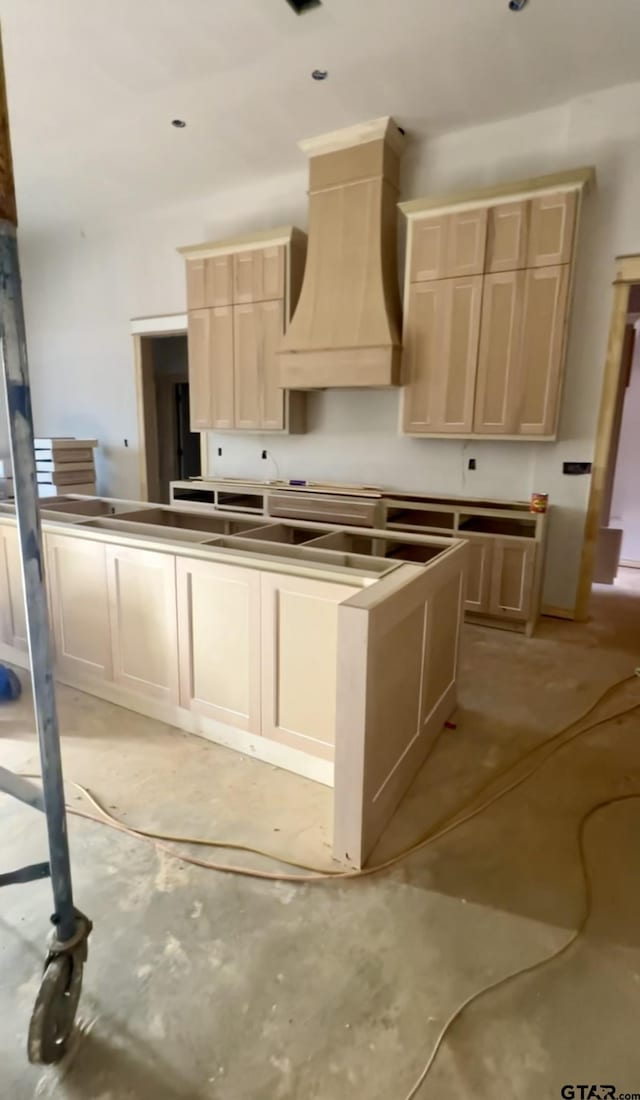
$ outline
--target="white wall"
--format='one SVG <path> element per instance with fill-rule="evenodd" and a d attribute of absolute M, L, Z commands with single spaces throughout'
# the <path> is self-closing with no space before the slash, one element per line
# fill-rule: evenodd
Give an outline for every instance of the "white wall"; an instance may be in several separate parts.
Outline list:
<path fill-rule="evenodd" d="M 550 110 L 446 135 L 406 151 L 401 196 L 407 197 L 541 174 L 593 162 L 600 182 L 585 206 L 559 443 L 550 444 L 437 441 L 405 439 L 397 434 L 398 392 L 323 392 L 310 397 L 310 431 L 306 436 L 272 439 L 222 434 L 212 439 L 212 473 L 272 477 L 274 465 L 260 461 L 261 448 L 268 445 L 283 476 L 348 480 L 440 492 L 527 498 L 532 490 L 549 492 L 554 505 L 545 596 L 548 605 L 573 607 L 589 479 L 562 476 L 563 459 L 591 460 L 611 303 L 611 281 L 616 253 L 640 251 L 640 83 L 587 96 Z M 297 173 L 222 193 L 172 209 L 154 210 L 151 194 L 147 213 L 134 220 L 72 226 L 51 239 L 21 237 L 37 432 L 94 435 L 102 442 L 98 462 L 100 491 L 132 497 L 137 494 L 136 410 L 129 318 L 185 310 L 184 269 L 175 247 L 244 230 L 288 223 L 306 226 L 306 162 Z M 465 471 L 467 458 L 476 457 L 477 471 Z"/>
<path fill-rule="evenodd" d="M 630 377 L 630 383 L 625 395 L 612 501 L 610 526 L 622 528 L 623 534 L 621 558 L 625 560 L 640 563 L 640 324 L 636 324 L 635 350 Z"/>

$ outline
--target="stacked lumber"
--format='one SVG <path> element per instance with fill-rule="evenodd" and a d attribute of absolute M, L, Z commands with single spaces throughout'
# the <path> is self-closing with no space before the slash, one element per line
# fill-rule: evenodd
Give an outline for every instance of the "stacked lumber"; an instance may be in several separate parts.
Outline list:
<path fill-rule="evenodd" d="M 96 495 L 93 449 L 97 446 L 97 439 L 78 439 L 71 437 L 36 437 L 34 443 L 38 489 L 38 496 L 49 497 L 72 493 L 88 495 Z"/>

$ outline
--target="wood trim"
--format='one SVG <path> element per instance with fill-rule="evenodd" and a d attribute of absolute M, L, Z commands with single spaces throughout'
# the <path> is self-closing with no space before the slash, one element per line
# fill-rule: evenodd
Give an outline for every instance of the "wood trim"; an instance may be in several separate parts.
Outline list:
<path fill-rule="evenodd" d="M 596 548 L 606 490 L 607 474 L 612 449 L 617 399 L 621 372 L 623 368 L 623 351 L 631 281 L 617 282 L 614 289 L 608 345 L 602 388 L 589 495 L 577 592 L 575 614 L 577 621 L 587 621 L 595 563 Z M 626 270 L 635 270 L 640 281 L 640 256 L 627 258 L 630 262 Z M 617 260 L 618 274 L 622 268 Z"/>
<path fill-rule="evenodd" d="M 160 485 L 155 386 L 153 367 L 152 347 L 149 339 L 142 335 L 135 334 L 133 338 L 134 350 L 134 365 L 137 407 L 138 439 L 138 454 L 141 501 L 159 500 Z"/>
<path fill-rule="evenodd" d="M 373 387 L 386 388 L 399 385 L 401 380 L 401 350 L 399 346 L 389 345 L 385 347 L 364 348 L 360 347 L 305 351 L 281 351 L 279 355 L 281 384 L 286 388 L 297 390 L 306 389 Z"/>
<path fill-rule="evenodd" d="M 449 194 L 432 196 L 402 202 L 398 204 L 401 211 L 410 219 L 426 215 L 434 215 L 444 211 L 449 211 L 454 207 L 458 209 L 469 209 L 489 204 L 494 205 L 528 198 L 548 192 L 581 190 L 594 184 L 596 177 L 595 167 L 587 166 L 569 171 L 515 181 L 507 183 Z"/>
<path fill-rule="evenodd" d="M 376 119 L 360 123 L 308 139 L 304 139 L 298 142 L 298 147 L 310 157 L 350 149 L 355 146 L 365 144 L 370 142 L 383 140 L 390 144 L 396 153 L 401 154 L 405 145 L 405 138 L 394 119 L 388 116 L 383 116 Z"/>
<path fill-rule="evenodd" d="M 285 226 L 236 236 L 216 241 L 212 241 L 179 247 L 177 251 L 187 259 L 204 258 L 212 257 L 229 251 L 238 252 L 248 251 L 270 245 L 287 245 L 292 241 L 301 239 L 306 240 L 306 233 L 294 226 Z"/>
<path fill-rule="evenodd" d="M 575 612 L 569 609 L 556 607 L 550 605 L 546 605 L 541 608 L 541 615 L 545 617 L 560 619 L 570 621 L 575 621 Z"/>
<path fill-rule="evenodd" d="M 131 335 L 157 335 L 182 334 L 187 332 L 187 313 L 176 313 L 149 317 L 135 318 L 131 320 Z"/>
<path fill-rule="evenodd" d="M 615 282 L 632 283 L 640 283 L 640 254 L 618 256 L 616 259 L 616 269 Z"/>
<path fill-rule="evenodd" d="M 619 564 L 620 566 L 625 568 L 640 569 L 640 561 L 636 561 L 627 559 L 622 559 L 621 557 Z"/>

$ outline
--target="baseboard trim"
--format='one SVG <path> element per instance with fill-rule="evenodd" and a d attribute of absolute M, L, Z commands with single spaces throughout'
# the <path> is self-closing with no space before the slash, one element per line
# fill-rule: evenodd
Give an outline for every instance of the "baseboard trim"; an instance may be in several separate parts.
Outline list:
<path fill-rule="evenodd" d="M 561 619 L 569 621 L 576 621 L 575 611 L 569 609 L 550 606 L 543 606 L 541 610 L 541 614 L 546 617 Z"/>
<path fill-rule="evenodd" d="M 67 675 L 63 677 L 56 673 L 56 681 L 63 685 L 172 726 L 271 765 L 276 766 L 329 787 L 334 787 L 334 764 L 285 745 L 194 713 L 177 705 L 141 696 L 117 685 L 98 680 L 79 680 Z M 4 643 L 0 643 L 0 659 L 28 671 L 30 667 L 29 654 Z"/>
<path fill-rule="evenodd" d="M 626 567 L 624 568 L 640 569 L 640 562 L 632 560 L 624 559 L 620 559 L 619 566 Z"/>

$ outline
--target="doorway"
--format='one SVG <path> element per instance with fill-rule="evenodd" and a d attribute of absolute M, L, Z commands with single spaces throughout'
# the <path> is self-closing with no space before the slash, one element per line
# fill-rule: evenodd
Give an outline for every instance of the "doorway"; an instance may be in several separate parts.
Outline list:
<path fill-rule="evenodd" d="M 576 617 L 582 621 L 587 620 L 592 593 L 616 592 L 636 598 L 640 592 L 640 417 L 640 256 L 625 256 L 616 260 L 616 273 L 607 358 L 605 369 L 579 584 Z"/>
<path fill-rule="evenodd" d="M 190 420 L 187 337 L 185 332 L 134 335 L 139 430 L 141 499 L 161 503 L 168 503 L 170 499 L 170 485 L 172 481 L 201 476 L 201 435 L 191 431 Z"/>

